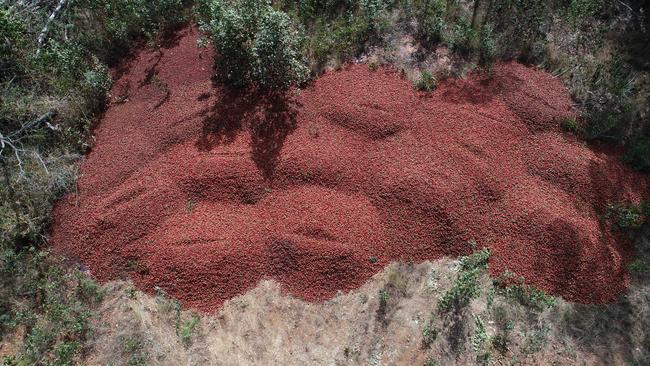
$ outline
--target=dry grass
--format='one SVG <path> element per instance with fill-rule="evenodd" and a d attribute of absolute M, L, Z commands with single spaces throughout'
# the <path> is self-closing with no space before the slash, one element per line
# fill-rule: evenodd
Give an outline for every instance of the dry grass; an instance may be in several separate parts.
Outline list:
<path fill-rule="evenodd" d="M 376 275 L 363 287 L 320 304 L 308 303 L 282 293 L 281 286 L 272 281 L 263 281 L 254 289 L 227 302 L 218 314 L 202 316 L 199 324 L 189 336 L 189 342 L 183 342 L 178 335 L 175 301 L 160 296 L 154 297 L 133 290 L 132 285 L 122 282 L 107 284 L 107 297 L 96 321 L 98 328 L 86 363 L 90 365 L 109 364 L 129 364 L 135 355 L 143 355 L 147 365 L 209 364 L 230 365 L 407 365 L 424 365 L 427 360 L 436 360 L 440 365 L 504 364 L 535 365 L 619 365 L 648 356 L 648 314 L 647 283 L 637 283 L 627 296 L 629 302 L 610 306 L 580 306 L 559 301 L 555 307 L 543 311 L 527 307 L 494 291 L 491 278 L 485 273 L 480 277 L 481 295 L 467 307 L 443 314 L 436 312 L 437 301 L 453 284 L 459 269 L 458 260 L 444 259 L 439 261 L 417 264 L 395 263 Z M 423 341 L 423 329 L 432 325 L 438 332 L 436 339 L 425 345 Z M 124 340 L 139 337 L 137 353 L 124 352 Z M 376 316 L 381 309 L 380 290 L 389 293 L 383 317 Z M 187 322 L 194 315 L 182 310 L 179 323 Z M 484 332 L 477 328 L 482 323 Z"/>

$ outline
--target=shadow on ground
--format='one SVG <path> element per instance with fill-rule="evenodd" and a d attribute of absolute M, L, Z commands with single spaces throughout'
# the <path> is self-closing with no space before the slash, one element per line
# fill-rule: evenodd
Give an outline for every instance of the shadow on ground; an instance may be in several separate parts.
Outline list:
<path fill-rule="evenodd" d="M 201 136 L 197 142 L 197 148 L 204 151 L 208 151 L 220 145 L 232 143 L 241 132 L 249 131 L 251 141 L 251 155 L 252 159 L 265 178 L 271 180 L 278 162 L 279 156 L 285 140 L 295 129 L 298 104 L 290 93 L 263 94 L 258 92 L 252 92 L 236 90 L 224 90 L 222 95 L 210 108 L 203 121 Z"/>

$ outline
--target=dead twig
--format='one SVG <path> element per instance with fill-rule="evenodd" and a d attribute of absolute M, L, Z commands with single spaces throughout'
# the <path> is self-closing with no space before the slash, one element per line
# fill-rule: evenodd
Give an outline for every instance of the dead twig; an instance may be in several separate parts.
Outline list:
<path fill-rule="evenodd" d="M 12 151 L 16 159 L 16 163 L 20 172 L 20 177 L 24 176 L 24 168 L 23 156 L 30 154 L 39 161 L 48 175 L 49 171 L 45 162 L 38 151 L 24 148 L 21 141 L 26 133 L 38 127 L 40 124 L 45 123 L 47 127 L 53 130 L 59 129 L 49 123 L 49 120 L 56 115 L 56 111 L 52 110 L 42 115 L 34 120 L 24 124 L 17 130 L 5 136 L 0 132 L 0 159 L 4 159 L 3 152 L 4 154 L 6 148 Z"/>

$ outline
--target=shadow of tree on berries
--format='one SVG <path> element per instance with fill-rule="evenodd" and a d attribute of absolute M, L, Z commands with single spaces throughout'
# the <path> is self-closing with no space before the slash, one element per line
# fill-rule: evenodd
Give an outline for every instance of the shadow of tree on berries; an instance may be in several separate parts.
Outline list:
<path fill-rule="evenodd" d="M 240 133 L 247 131 L 250 133 L 251 145 L 251 158 L 266 179 L 272 180 L 284 142 L 289 135 L 295 130 L 298 104 L 290 93 L 265 93 L 227 89 L 223 88 L 219 98 L 208 110 L 204 119 L 200 138 L 196 145 L 199 150 L 209 151 L 218 146 L 232 143 Z"/>

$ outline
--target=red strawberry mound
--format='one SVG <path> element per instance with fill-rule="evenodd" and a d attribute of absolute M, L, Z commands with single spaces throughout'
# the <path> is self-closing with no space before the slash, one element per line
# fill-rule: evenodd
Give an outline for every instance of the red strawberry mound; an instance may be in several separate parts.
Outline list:
<path fill-rule="evenodd" d="M 290 293 L 313 302 L 358 287 L 393 260 L 427 260 L 471 253 L 470 239 L 492 249 L 491 272 L 498 275 L 507 269 L 522 276 L 531 284 L 575 302 L 610 302 L 624 291 L 629 280 L 624 266 L 634 255 L 630 242 L 614 234 L 602 219 L 607 203 L 622 200 L 637 201 L 649 191 L 645 178 L 624 168 L 616 155 L 589 148 L 580 140 L 561 131 L 558 120 L 574 114 L 571 99 L 561 81 L 545 72 L 513 63 L 496 64 L 491 76 L 476 74 L 464 80 L 446 81 L 430 96 L 414 91 L 411 83 L 391 69 L 372 71 L 362 64 L 327 73 L 291 98 L 280 100 L 233 93 L 212 82 L 212 53 L 195 47 L 198 34 L 187 29 L 172 48 L 142 52 L 113 86 L 113 102 L 96 130 L 96 145 L 83 164 L 77 191 L 58 203 L 51 237 L 54 248 L 83 262 L 101 282 L 130 276 L 140 288 L 151 292 L 157 286 L 196 310 L 215 311 L 228 299 L 254 287 L 261 279 L 274 278 Z"/>

